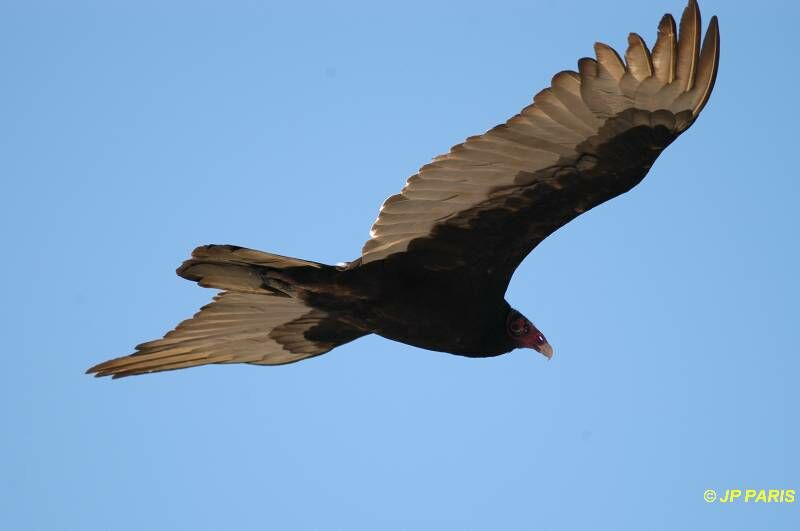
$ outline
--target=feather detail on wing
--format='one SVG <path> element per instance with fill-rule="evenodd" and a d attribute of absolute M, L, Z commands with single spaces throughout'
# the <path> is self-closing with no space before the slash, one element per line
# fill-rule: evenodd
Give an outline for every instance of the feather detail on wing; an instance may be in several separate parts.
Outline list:
<path fill-rule="evenodd" d="M 658 38 L 651 53 L 640 36 L 631 33 L 624 61 L 609 45 L 596 44 L 596 59 L 580 59 L 577 72 L 565 71 L 554 76 L 551 86 L 536 95 L 533 103 L 507 122 L 452 148 L 450 152 L 434 159 L 408 180 L 401 193 L 386 200 L 362 250 L 361 265 L 389 258 L 414 261 L 432 269 L 485 267 L 484 256 L 491 256 L 507 276 L 542 239 L 581 213 L 631 188 L 643 178 L 660 152 L 693 123 L 707 101 L 714 84 L 719 60 L 719 36 L 717 18 L 713 17 L 700 50 L 700 14 L 695 0 L 690 0 L 681 20 L 679 36 L 673 18 L 666 14 L 659 25 Z"/>
<path fill-rule="evenodd" d="M 335 347 L 364 335 L 364 333 L 338 321 L 335 316 L 308 307 L 299 300 L 283 296 L 233 292 L 222 292 L 215 297 L 213 302 L 205 306 L 192 318 L 182 322 L 162 339 L 151 341 L 137 346 L 134 354 L 104 362 L 91 368 L 87 372 L 100 376 L 120 377 L 211 364 L 246 363 L 264 365 L 277 365 L 291 363 L 327 352 Z"/>

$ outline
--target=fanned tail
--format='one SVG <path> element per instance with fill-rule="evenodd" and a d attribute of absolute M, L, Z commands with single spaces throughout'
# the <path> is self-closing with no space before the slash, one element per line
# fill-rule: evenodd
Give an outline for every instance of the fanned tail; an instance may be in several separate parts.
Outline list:
<path fill-rule="evenodd" d="M 212 364 L 244 363 L 262 365 L 281 365 L 319 355 L 368 333 L 350 320 L 345 310 L 322 310 L 308 303 L 306 296 L 310 290 L 323 289 L 338 272 L 336 268 L 322 264 L 228 245 L 210 245 L 196 248 L 191 256 L 177 271 L 180 276 L 197 282 L 202 286 L 225 290 L 193 317 L 181 323 L 163 338 L 138 345 L 134 354 L 110 360 L 90 368 L 88 372 L 100 376 L 121 377 Z"/>
<path fill-rule="evenodd" d="M 176 271 L 179 276 L 196 282 L 201 286 L 245 293 L 294 295 L 293 279 L 297 277 L 322 278 L 329 276 L 336 271 L 334 267 L 310 261 L 278 255 L 230 245 L 208 245 L 195 248 L 190 259 L 185 261 Z"/>

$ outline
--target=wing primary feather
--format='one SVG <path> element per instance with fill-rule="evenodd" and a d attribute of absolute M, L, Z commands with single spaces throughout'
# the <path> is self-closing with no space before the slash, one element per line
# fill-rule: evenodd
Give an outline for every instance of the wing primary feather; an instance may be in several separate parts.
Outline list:
<path fill-rule="evenodd" d="M 597 62 L 591 58 L 586 57 L 579 59 L 578 64 L 580 76 L 582 80 L 584 79 L 597 77 L 598 71 Z"/>
<path fill-rule="evenodd" d="M 639 81 L 649 78 L 653 75 L 653 67 L 651 61 L 650 53 L 643 39 L 637 33 L 630 33 L 628 39 L 628 46 L 625 57 L 628 71 Z"/>
<path fill-rule="evenodd" d="M 597 61 L 601 68 L 614 79 L 618 81 L 625 75 L 625 67 L 623 61 L 615 50 L 611 47 L 598 41 L 594 46 L 595 52 L 597 57 Z"/>
<path fill-rule="evenodd" d="M 718 70 L 719 60 L 720 41 L 718 21 L 717 17 L 713 16 L 710 22 L 706 35 L 704 39 L 699 61 L 697 86 L 701 92 L 700 93 L 693 111 L 694 116 L 699 114 L 707 102 L 715 83 Z"/>
<path fill-rule="evenodd" d="M 674 80 L 675 76 L 677 53 L 677 43 L 676 24 L 674 19 L 671 14 L 666 14 L 660 21 L 658 29 L 658 37 L 652 53 L 652 61 L 656 76 L 664 84 L 669 84 Z"/>
<path fill-rule="evenodd" d="M 696 66 L 700 44 L 700 13 L 696 0 L 690 0 L 681 17 L 680 28 L 678 39 L 678 48 L 679 48 L 676 78 L 682 82 L 683 91 L 690 91 L 693 87 L 696 70 Z"/>

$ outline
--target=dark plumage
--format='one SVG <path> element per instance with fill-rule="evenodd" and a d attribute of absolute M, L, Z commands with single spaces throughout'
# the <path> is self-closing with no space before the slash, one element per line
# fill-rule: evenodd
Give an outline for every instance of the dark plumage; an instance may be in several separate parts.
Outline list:
<path fill-rule="evenodd" d="M 370 333 L 423 348 L 473 357 L 497 356 L 518 347 L 530 347 L 550 357 L 553 351 L 540 331 L 505 301 L 504 294 L 513 272 L 532 249 L 554 231 L 582 213 L 632 188 L 645 176 L 660 153 L 694 122 L 709 98 L 716 76 L 719 58 L 718 21 L 713 17 L 700 49 L 700 14 L 695 0 L 690 0 L 681 20 L 679 33 L 670 14 L 663 17 L 652 54 L 639 36 L 631 33 L 624 63 L 612 48 L 598 43 L 595 48 L 597 59 L 581 58 L 578 72 L 563 71 L 519 114 L 482 135 L 472 137 L 420 169 L 397 195 L 386 200 L 359 258 L 339 268 L 232 246 L 214 245 L 200 247 L 178 270 L 178 274 L 203 286 L 224 290 L 213 301 L 162 339 L 139 345 L 135 354 L 98 364 L 88 372 L 116 377 L 216 363 L 285 364 L 314 356 Z"/>

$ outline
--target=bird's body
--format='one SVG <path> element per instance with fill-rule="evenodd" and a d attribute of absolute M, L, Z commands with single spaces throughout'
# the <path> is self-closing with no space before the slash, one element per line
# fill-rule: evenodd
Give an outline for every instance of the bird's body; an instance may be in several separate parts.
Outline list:
<path fill-rule="evenodd" d="M 719 63 L 719 37 L 717 19 L 713 17 L 701 49 L 699 9 L 695 0 L 690 0 L 678 28 L 670 14 L 663 17 L 652 53 L 638 35 L 630 34 L 624 62 L 612 48 L 599 43 L 595 46 L 597 59 L 580 59 L 577 72 L 565 71 L 554 76 L 551 87 L 538 93 L 531 104 L 507 122 L 457 145 L 410 177 L 402 191 L 386 200 L 358 259 L 338 267 L 227 245 L 202 246 L 178 270 L 178 274 L 203 286 L 224 290 L 214 301 L 162 339 L 139 345 L 136 353 L 99 364 L 89 370 L 99 376 L 123 376 L 216 363 L 286 364 L 317 355 L 370 333 L 422 348 L 472 357 L 492 357 L 520 347 L 533 348 L 550 358 L 553 350 L 539 330 L 504 300 L 506 288 L 519 263 L 547 236 L 582 213 L 631 189 L 643 179 L 661 152 L 694 122 L 710 97 Z"/>
<path fill-rule="evenodd" d="M 379 267 L 368 264 L 345 272 L 346 279 L 351 275 L 358 286 L 368 285 L 369 294 L 358 314 L 366 329 L 383 337 L 422 348 L 473 357 L 487 357 L 501 354 L 513 350 L 513 343 L 496 331 L 503 328 L 510 307 L 503 297 L 503 291 L 464 271 L 454 274 L 450 272 L 431 271 L 420 268 L 392 267 L 390 262 Z M 372 271 L 379 269 L 378 275 Z"/>

